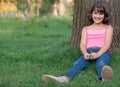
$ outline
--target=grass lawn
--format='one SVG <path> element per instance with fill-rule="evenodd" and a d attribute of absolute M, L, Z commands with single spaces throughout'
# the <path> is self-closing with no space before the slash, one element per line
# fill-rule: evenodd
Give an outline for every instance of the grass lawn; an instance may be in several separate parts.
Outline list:
<path fill-rule="evenodd" d="M 59 75 L 63 75 L 69 70 L 73 63 L 80 55 L 81 54 L 79 48 L 74 48 L 70 46 L 71 31 L 72 25 L 72 18 L 33 18 L 29 19 L 13 18 L 14 19 L 8 18 L 0 18 L 0 87 L 119 87 L 120 85 L 120 81 L 119 83 L 120 77 L 120 73 L 119 75 L 120 69 L 120 65 L 119 61 L 120 57 L 119 56 L 120 50 L 116 49 L 112 54 L 112 59 L 111 66 L 113 67 L 114 73 L 114 78 L 112 82 L 105 83 L 101 83 L 97 78 L 97 74 L 95 70 L 95 64 L 92 65 L 79 74 L 79 76 L 77 77 L 72 81 L 66 84 L 64 83 L 52 82 L 48 83 L 44 83 L 41 78 L 43 74 L 49 74 L 59 76 Z"/>

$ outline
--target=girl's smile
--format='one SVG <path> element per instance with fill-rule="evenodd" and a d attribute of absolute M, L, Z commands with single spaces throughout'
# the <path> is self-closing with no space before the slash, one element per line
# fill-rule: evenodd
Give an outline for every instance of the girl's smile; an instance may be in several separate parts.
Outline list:
<path fill-rule="evenodd" d="M 104 18 L 104 14 L 97 11 L 93 11 L 92 16 L 92 18 L 95 24 L 99 24 L 103 22 Z"/>

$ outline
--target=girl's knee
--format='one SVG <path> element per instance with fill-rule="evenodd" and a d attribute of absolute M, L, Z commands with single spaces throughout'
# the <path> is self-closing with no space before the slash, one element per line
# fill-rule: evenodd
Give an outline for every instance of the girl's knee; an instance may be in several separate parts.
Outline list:
<path fill-rule="evenodd" d="M 73 64 L 73 66 L 78 66 L 80 64 L 78 60 L 76 60 Z"/>
<path fill-rule="evenodd" d="M 97 64 L 97 66 L 102 67 L 106 65 L 108 65 L 103 61 L 99 61 Z"/>
<path fill-rule="evenodd" d="M 80 58 L 73 63 L 73 65 L 80 65 L 80 63 L 83 63 L 83 57 L 81 56 Z"/>

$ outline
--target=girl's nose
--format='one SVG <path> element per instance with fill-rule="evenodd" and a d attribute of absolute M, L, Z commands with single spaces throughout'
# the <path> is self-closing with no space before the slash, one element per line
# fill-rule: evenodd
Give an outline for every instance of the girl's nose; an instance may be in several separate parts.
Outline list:
<path fill-rule="evenodd" d="M 98 14 L 95 16 L 100 17 L 100 15 Z"/>

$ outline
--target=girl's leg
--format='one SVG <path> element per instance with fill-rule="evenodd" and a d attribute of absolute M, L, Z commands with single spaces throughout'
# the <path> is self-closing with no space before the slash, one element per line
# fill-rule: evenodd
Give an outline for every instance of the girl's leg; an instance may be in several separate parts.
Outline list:
<path fill-rule="evenodd" d="M 64 75 L 70 79 L 74 79 L 78 74 L 90 64 L 91 64 L 92 61 L 88 60 L 85 60 L 83 56 L 82 56 L 77 60 L 75 61 L 72 67 L 72 68 Z"/>
<path fill-rule="evenodd" d="M 83 56 L 82 56 L 76 61 L 75 61 L 72 67 L 69 72 L 66 72 L 68 73 L 63 76 L 58 76 L 60 77 L 49 75 L 43 75 L 42 79 L 43 79 L 44 82 L 52 81 L 53 79 L 53 81 L 62 82 L 68 82 L 72 79 L 76 77 L 83 69 L 89 65 L 92 61 L 88 60 L 85 60 Z"/>
<path fill-rule="evenodd" d="M 99 57 L 96 61 L 96 68 L 98 75 L 98 77 L 101 81 L 102 79 L 102 70 L 104 66 L 108 66 L 110 63 L 110 59 L 111 59 L 109 51 L 106 51 L 104 54 Z"/>

